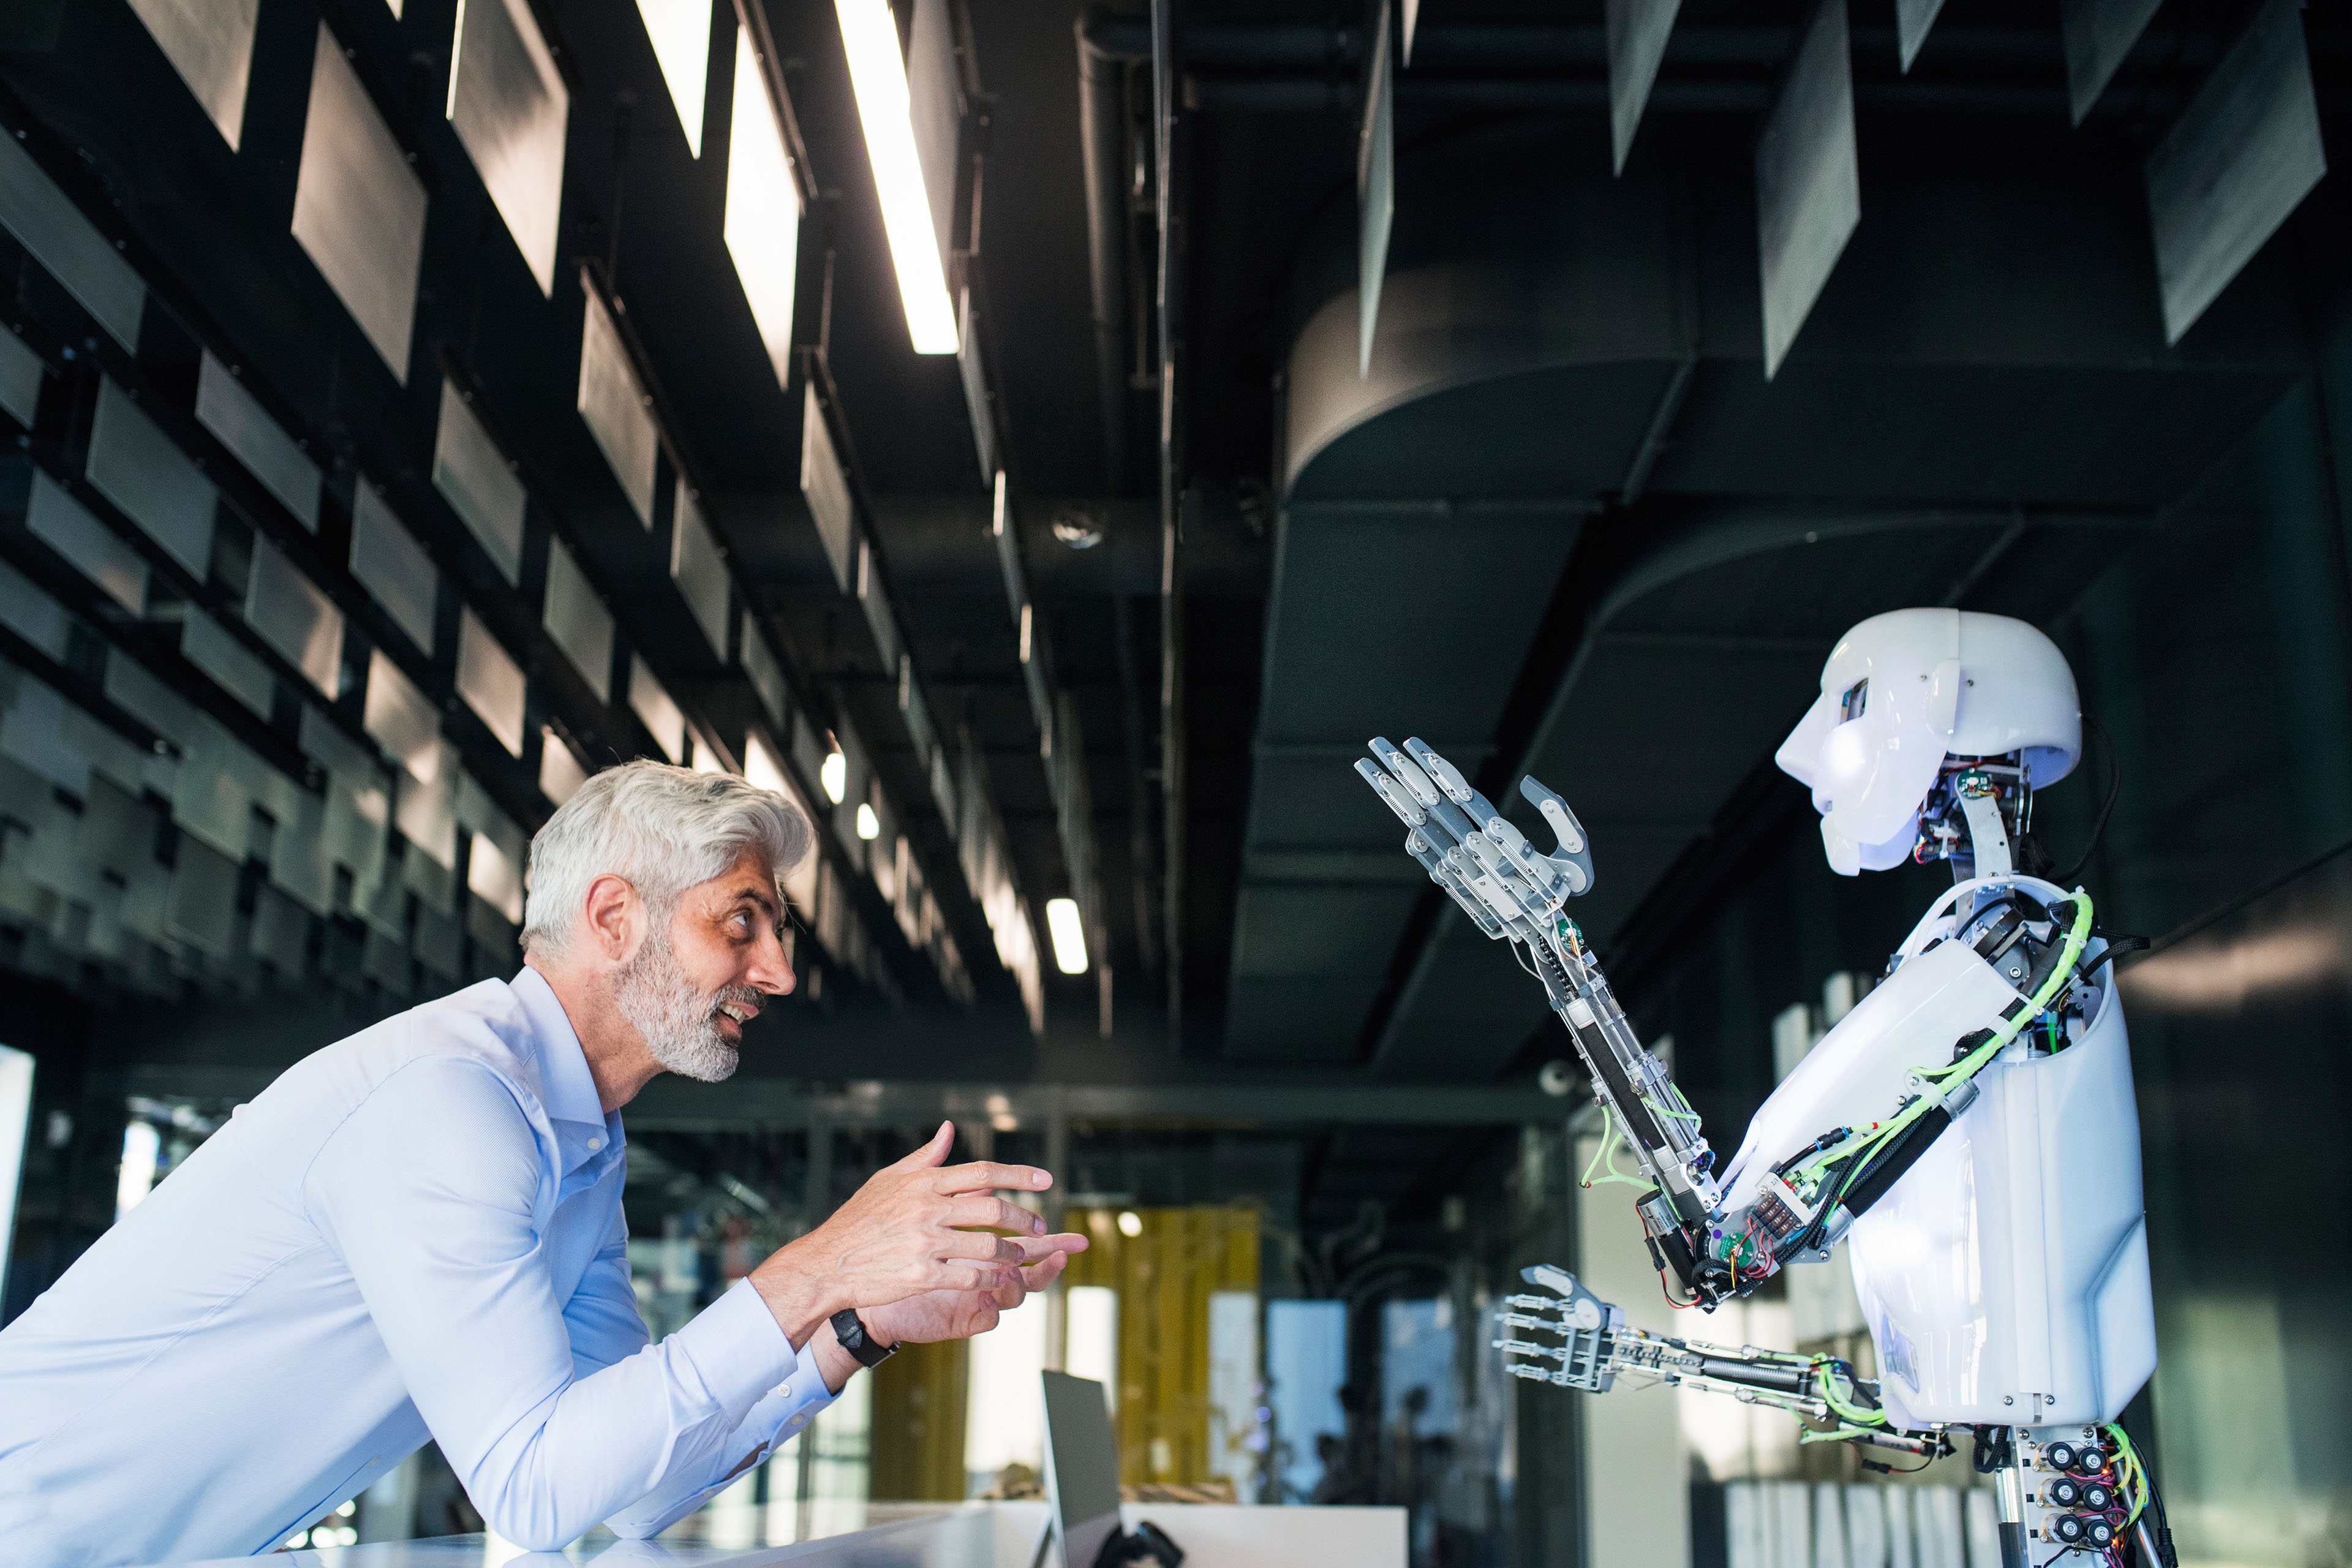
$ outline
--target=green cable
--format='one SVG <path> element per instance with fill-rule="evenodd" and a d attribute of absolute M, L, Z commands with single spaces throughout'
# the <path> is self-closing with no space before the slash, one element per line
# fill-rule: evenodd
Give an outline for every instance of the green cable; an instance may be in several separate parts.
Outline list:
<path fill-rule="evenodd" d="M 2026 1007 L 2013 1016 L 1998 1020 L 1990 1038 L 1962 1059 L 1944 1068 L 1920 1070 L 1922 1079 L 1950 1080 L 1953 1087 L 1972 1078 L 2047 1009 L 2049 1004 L 2072 979 L 2074 968 L 2088 939 L 2093 917 L 2092 901 L 2080 887 L 2071 895 L 2077 910 L 2060 960 Z M 1869 1156 L 1909 1129 L 1935 1103 L 1923 1096 L 1895 1116 L 1862 1150 L 1839 1193 L 1840 1198 L 1866 1165 Z"/>
<path fill-rule="evenodd" d="M 2086 892 L 2079 887 L 2071 897 L 2077 910 L 2060 961 L 2021 1014 L 1997 1021 L 1991 1038 L 1958 1062 L 1944 1068 L 1922 1070 L 1921 1077 L 1940 1079 L 1956 1076 L 1968 1078 L 2008 1045 L 2046 1010 L 2050 1003 L 2073 978 L 2073 969 L 2088 940 L 2093 918 L 2092 901 Z"/>
<path fill-rule="evenodd" d="M 1876 1435 L 1874 1429 L 1841 1424 L 1836 1429 L 1822 1431 L 1808 1428 L 1801 1430 L 1800 1444 L 1844 1441 L 1867 1438 Z"/>
<path fill-rule="evenodd" d="M 1598 1184 L 1620 1184 L 1645 1187 L 1651 1184 L 1622 1171 L 1614 1165 L 1613 1153 L 1619 1141 L 1619 1130 L 1605 1100 L 1602 1105 L 1604 1119 L 1604 1137 L 1581 1178 L 1581 1184 L 1587 1188 Z M 1607 1161 L 1607 1173 L 1595 1180 L 1594 1172 L 1601 1166 L 1604 1157 Z"/>
<path fill-rule="evenodd" d="M 1831 1369 L 1837 1364 L 1835 1358 L 1821 1355 L 1812 1358 L 1811 1364 L 1820 1381 L 1823 1400 L 1830 1410 L 1846 1423 L 1874 1426 L 1886 1425 L 1887 1417 L 1884 1412 L 1869 1410 L 1850 1403 L 1838 1394 Z"/>
<path fill-rule="evenodd" d="M 1921 1078 L 1940 1080 L 1958 1074 L 1961 1081 L 1971 1076 L 2046 1012 L 2050 1002 L 2071 979 L 2073 968 L 2088 939 L 2092 917 L 2091 900 L 2080 887 L 2073 895 L 2077 911 L 2061 959 L 2024 1012 L 2012 1019 L 1997 1021 L 1991 1038 L 1960 1061 L 1940 1068 L 1922 1069 Z M 1880 1129 L 1877 1134 L 1850 1133 L 1846 1139 L 1801 1161 L 1787 1174 L 1801 1179 L 1837 1160 L 1850 1144 L 1868 1137 L 1861 1153 L 1866 1155 L 1898 1134 L 1926 1112 L 1928 1102 L 1922 1099 Z M 2055 1019 L 2050 1020 L 2054 1050 Z"/>
<path fill-rule="evenodd" d="M 2126 1521 L 2126 1526 L 2137 1522 L 2146 1507 L 2151 1488 L 2145 1467 L 2130 1439 L 2119 1423 L 2108 1423 L 2103 1428 L 2115 1441 L 2122 1461 L 2122 1468 L 2131 1482 L 2134 1499 L 2130 1513 Z"/>

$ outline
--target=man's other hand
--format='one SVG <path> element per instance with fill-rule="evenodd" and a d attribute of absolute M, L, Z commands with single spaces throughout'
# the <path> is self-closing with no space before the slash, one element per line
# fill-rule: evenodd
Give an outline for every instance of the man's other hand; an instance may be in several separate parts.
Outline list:
<path fill-rule="evenodd" d="M 1051 1185 L 1051 1175 L 1037 1168 L 982 1162 L 946 1167 L 953 1125 L 944 1121 L 931 1142 L 870 1179 L 824 1224 L 770 1256 L 750 1278 L 795 1348 L 803 1346 L 820 1323 L 845 1307 L 863 1310 L 933 1291 L 993 1292 L 1019 1280 L 1029 1259 L 1024 1243 L 1040 1238 L 1043 1218 L 993 1195 L 996 1189 L 1038 1192 Z M 1013 1231 L 1019 1240 L 991 1235 L 990 1230 Z"/>
<path fill-rule="evenodd" d="M 1031 1237 L 1018 1241 L 1023 1256 L 1021 1268 L 1006 1270 L 1006 1280 L 992 1289 L 937 1289 L 860 1312 L 870 1334 L 880 1343 L 929 1342 L 965 1338 L 994 1329 L 1002 1312 L 1020 1307 L 1028 1294 L 1042 1290 L 1063 1272 L 1070 1255 L 1087 1248 L 1088 1240 L 1081 1234 Z"/>

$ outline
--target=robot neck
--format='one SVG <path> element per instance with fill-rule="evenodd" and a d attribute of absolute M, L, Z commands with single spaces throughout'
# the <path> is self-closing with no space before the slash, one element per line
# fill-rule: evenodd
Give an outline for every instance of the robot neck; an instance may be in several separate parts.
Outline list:
<path fill-rule="evenodd" d="M 1950 862 L 1955 880 L 2009 874 L 2017 868 L 2016 844 L 2031 825 L 2032 789 L 2017 752 L 1993 758 L 1947 757 L 1942 773 L 1922 806 L 1918 860 L 1943 859 Z"/>

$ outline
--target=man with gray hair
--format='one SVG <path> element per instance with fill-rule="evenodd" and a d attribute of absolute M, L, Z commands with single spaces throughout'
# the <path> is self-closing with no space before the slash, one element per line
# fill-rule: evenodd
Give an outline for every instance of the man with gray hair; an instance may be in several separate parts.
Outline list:
<path fill-rule="evenodd" d="M 663 1070 L 715 1082 L 735 1070 L 744 1023 L 795 984 L 782 945 L 780 877 L 810 850 L 810 827 L 792 803 L 736 778 L 635 762 L 590 778 L 532 842 L 522 970 L 394 1016 L 301 1060 L 247 1104 L 0 1334 L 0 1536 L 12 1560 L 81 1566 L 181 1561 L 267 1552 L 382 1477 L 429 1437 L 436 1441 L 493 1531 L 529 1549 L 559 1549 L 601 1521 L 625 1536 L 649 1536 L 694 1508 L 822 1411 L 860 1367 L 876 1365 L 898 1344 L 984 1332 L 1084 1247 L 994 1193 L 1046 1187 L 1045 1171 L 988 1163 L 946 1167 L 952 1128 L 866 1183 L 848 1203 L 660 1343 L 648 1344 L 626 1264 L 621 1107 Z"/>

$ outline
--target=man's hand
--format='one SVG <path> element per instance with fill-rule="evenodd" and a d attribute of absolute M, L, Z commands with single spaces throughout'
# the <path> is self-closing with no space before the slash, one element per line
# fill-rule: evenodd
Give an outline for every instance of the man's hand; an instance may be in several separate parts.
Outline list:
<path fill-rule="evenodd" d="M 1019 1308 L 1028 1294 L 1042 1290 L 1062 1273 L 1071 1254 L 1087 1249 L 1087 1238 L 1077 1233 L 1028 1237 L 1020 1241 L 1023 1267 L 1006 1271 L 1006 1281 L 993 1289 L 934 1290 L 859 1313 L 869 1332 L 878 1343 L 929 1342 L 970 1337 L 994 1329 L 1002 1312 Z"/>
<path fill-rule="evenodd" d="M 897 1302 L 859 1311 L 871 1338 L 884 1346 L 966 1338 L 994 1329 L 1002 1312 L 1020 1306 L 1027 1295 L 1043 1289 L 1062 1273 L 1069 1255 L 1087 1247 L 1083 1235 L 1066 1234 L 1023 1239 L 1024 1267 L 1007 1271 L 1008 1281 L 990 1290 L 938 1290 L 912 1296 Z M 860 1366 L 838 1342 L 828 1321 L 808 1343 L 830 1391 L 837 1394 Z"/>
<path fill-rule="evenodd" d="M 954 1132 L 946 1121 L 928 1145 L 872 1176 L 831 1219 L 770 1256 L 750 1278 L 796 1350 L 828 1318 L 844 1308 L 870 1309 L 930 1291 L 994 1291 L 1018 1278 L 1027 1259 L 1023 1243 L 988 1234 L 989 1228 L 1014 1231 L 1033 1242 L 1043 1230 L 1043 1218 L 992 1195 L 995 1189 L 1044 1190 L 1052 1181 L 1045 1170 L 985 1162 L 944 1167 Z"/>

